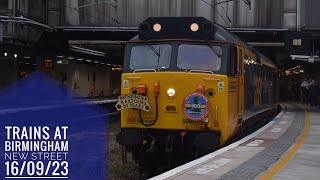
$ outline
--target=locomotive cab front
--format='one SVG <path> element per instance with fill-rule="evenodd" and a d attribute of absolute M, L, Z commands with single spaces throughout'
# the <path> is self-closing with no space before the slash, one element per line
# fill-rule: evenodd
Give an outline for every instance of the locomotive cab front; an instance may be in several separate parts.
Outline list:
<path fill-rule="evenodd" d="M 134 158 L 141 164 L 156 153 L 156 158 L 165 157 L 169 154 L 174 157 L 179 157 L 201 151 L 214 150 L 233 136 L 241 122 L 244 108 L 243 95 L 243 65 L 241 47 L 235 43 L 226 41 L 224 33 L 225 29 L 202 18 L 192 17 L 194 18 L 149 18 L 140 25 L 140 34 L 127 43 L 125 51 L 122 79 L 121 95 L 116 106 L 121 112 L 121 131 L 117 137 L 118 143 L 132 150 Z"/>

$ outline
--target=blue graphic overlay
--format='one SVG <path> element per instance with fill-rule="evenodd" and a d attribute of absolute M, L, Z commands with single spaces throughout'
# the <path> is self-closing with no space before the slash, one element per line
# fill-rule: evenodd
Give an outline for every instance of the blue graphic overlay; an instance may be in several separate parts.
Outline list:
<path fill-rule="evenodd" d="M 108 159 L 108 150 L 109 146 L 108 139 L 109 122 L 106 110 L 101 107 L 82 97 L 66 87 L 57 82 L 41 72 L 35 71 L 26 77 L 18 81 L 5 89 L 0 90 L 0 179 L 10 178 L 21 179 L 29 178 L 30 179 L 52 179 L 95 180 L 108 179 L 109 162 Z"/>
<path fill-rule="evenodd" d="M 192 93 L 185 98 L 183 102 L 183 109 L 187 117 L 192 120 L 201 120 L 207 117 L 208 113 L 209 113 L 210 105 L 207 98 L 203 95 L 199 93 Z"/>

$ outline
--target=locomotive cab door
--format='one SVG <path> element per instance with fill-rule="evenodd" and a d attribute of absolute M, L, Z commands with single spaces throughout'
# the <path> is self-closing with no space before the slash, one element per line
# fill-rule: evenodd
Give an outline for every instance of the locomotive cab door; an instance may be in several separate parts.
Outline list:
<path fill-rule="evenodd" d="M 237 69 L 238 77 L 238 112 L 238 123 L 241 123 L 242 121 L 243 116 L 244 112 L 244 95 L 245 97 L 244 90 L 244 50 L 242 47 L 238 47 L 238 65 Z"/>

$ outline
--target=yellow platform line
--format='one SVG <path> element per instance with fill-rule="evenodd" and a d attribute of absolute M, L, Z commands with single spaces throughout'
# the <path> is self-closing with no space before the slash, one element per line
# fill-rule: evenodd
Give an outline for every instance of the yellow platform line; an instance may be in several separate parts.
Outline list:
<path fill-rule="evenodd" d="M 308 134 L 310 129 L 310 113 L 308 112 L 306 112 L 306 123 L 302 134 L 294 145 L 285 155 L 282 159 L 278 161 L 275 165 L 268 170 L 267 170 L 265 174 L 260 177 L 259 180 L 269 180 L 283 169 L 293 157 L 300 148 L 301 146 L 304 142 L 307 137 Z"/>

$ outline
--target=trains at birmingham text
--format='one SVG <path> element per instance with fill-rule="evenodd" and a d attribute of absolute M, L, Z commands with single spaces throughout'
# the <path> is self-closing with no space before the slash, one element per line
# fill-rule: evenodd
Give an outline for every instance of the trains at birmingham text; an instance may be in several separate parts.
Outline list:
<path fill-rule="evenodd" d="M 121 111 L 121 131 L 117 136 L 117 142 L 131 152 L 135 160 L 143 169 L 152 171 L 155 164 L 167 164 L 172 167 L 192 157 L 215 150 L 225 144 L 238 133 L 265 118 L 270 117 L 275 113 L 277 100 L 277 81 L 276 74 L 277 68 L 274 63 L 221 26 L 202 17 L 150 17 L 139 25 L 139 34 L 128 42 L 125 49 L 121 92 L 116 108 Z"/>

